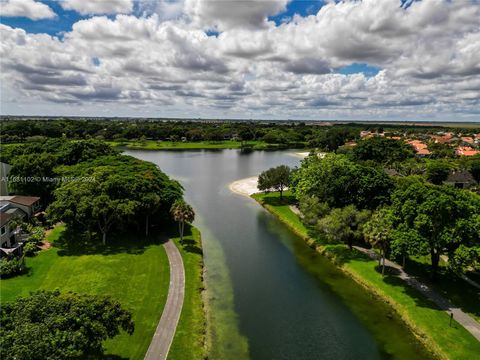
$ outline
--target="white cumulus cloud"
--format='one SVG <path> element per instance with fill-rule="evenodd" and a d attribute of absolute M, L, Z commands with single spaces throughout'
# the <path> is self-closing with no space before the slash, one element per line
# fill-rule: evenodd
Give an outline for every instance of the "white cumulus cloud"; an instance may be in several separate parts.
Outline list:
<path fill-rule="evenodd" d="M 0 15 L 6 17 L 26 17 L 33 20 L 45 19 L 54 18 L 56 15 L 52 9 L 48 5 L 32 0 L 8 0 L 4 1 L 0 1 Z"/>
<path fill-rule="evenodd" d="M 478 119 L 480 104 L 480 27 L 480 4 L 475 2 L 430 0 L 416 1 L 406 8 L 402 8 L 397 0 L 328 2 L 318 13 L 307 17 L 296 16 L 289 22 L 276 26 L 266 20 L 267 16 L 281 11 L 287 2 L 274 2 L 251 8 L 249 2 L 240 12 L 234 8 L 229 15 L 226 4 L 205 4 L 200 1 L 186 0 L 185 4 L 196 4 L 197 8 L 184 9 L 189 15 L 181 15 L 177 8 L 166 18 L 157 12 L 138 15 L 97 16 L 79 21 L 60 39 L 44 34 L 32 34 L 0 24 L 2 70 L 0 76 L 3 112 L 22 113 L 27 106 L 32 113 L 43 111 L 85 114 L 103 114 L 165 116 L 270 118 L 409 119 L 444 120 Z M 379 72 L 370 77 L 360 72 L 346 75 L 339 72 L 340 67 L 363 63 L 379 68 Z M 205 29 L 219 29 L 219 36 L 207 36 Z"/>
<path fill-rule="evenodd" d="M 100 14 L 105 14 L 130 13 L 133 9 L 133 0 L 61 0 L 61 6 L 66 10 L 73 10 L 83 15 Z"/>

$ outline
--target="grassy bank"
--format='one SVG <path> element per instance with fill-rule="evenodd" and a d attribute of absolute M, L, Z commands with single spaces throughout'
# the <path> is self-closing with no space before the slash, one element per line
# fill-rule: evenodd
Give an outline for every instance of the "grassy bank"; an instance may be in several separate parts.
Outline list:
<path fill-rule="evenodd" d="M 67 242 L 73 235 L 63 226 L 57 226 L 48 236 L 48 240 L 53 244 L 52 248 L 40 252 L 36 257 L 28 258 L 26 264 L 29 269 L 28 274 L 1 281 L 1 294 L 2 302 L 11 301 L 20 296 L 26 296 L 32 291 L 43 289 L 49 290 L 72 291 L 79 293 L 108 295 L 121 302 L 122 306 L 132 311 L 135 328 L 133 336 L 122 334 L 105 342 L 106 357 L 114 356 L 120 358 L 143 359 L 161 315 L 167 297 L 169 284 L 169 267 L 168 260 L 159 236 L 152 236 L 146 239 L 142 236 L 127 235 L 123 236 L 111 235 L 105 248 L 98 243 Z M 200 248 L 198 231 L 194 230 L 188 239 L 192 242 L 191 249 L 186 246 L 180 248 L 185 263 L 186 279 L 186 295 L 184 309 L 179 325 L 180 335 L 176 336 L 172 352 L 178 347 L 177 342 L 180 346 L 191 347 L 188 351 L 201 354 L 201 345 L 198 351 L 194 348 L 194 344 L 201 343 L 203 318 L 203 311 L 198 289 L 201 285 L 201 253 L 190 250 Z M 187 358 L 180 356 L 170 358 Z"/>
<path fill-rule="evenodd" d="M 454 321 L 453 327 L 449 327 L 449 316 L 409 286 L 402 280 L 391 274 L 383 277 L 377 272 L 377 262 L 368 258 L 356 251 L 351 251 L 342 245 L 329 245 L 321 244 L 312 238 L 308 231 L 296 214 L 291 211 L 288 204 L 292 199 L 288 193 L 285 196 L 284 203 L 280 201 L 278 193 L 271 193 L 267 194 L 256 194 L 252 196 L 266 208 L 275 215 L 293 231 L 308 242 L 310 246 L 331 259 L 345 272 L 349 274 L 355 281 L 368 289 L 378 297 L 392 306 L 414 333 L 427 347 L 441 358 L 450 359 L 472 359 L 480 353 L 480 343 L 460 325 Z"/>
<path fill-rule="evenodd" d="M 232 149 L 238 149 L 242 148 L 242 145 L 247 145 L 248 148 L 252 150 L 275 150 L 293 148 L 298 148 L 303 146 L 303 144 L 294 144 L 291 146 L 283 144 L 271 144 L 261 141 L 249 141 L 244 143 L 240 141 L 233 140 L 217 141 L 203 141 L 193 142 L 185 141 L 187 142 L 178 141 L 136 140 L 126 140 L 122 141 L 106 141 L 109 145 L 116 147 L 123 147 L 128 149 L 145 150 L 200 150 L 204 149 L 209 150 Z"/>
<path fill-rule="evenodd" d="M 171 237 L 175 242 L 181 253 L 184 264 L 185 272 L 185 297 L 181 315 L 174 339 L 169 354 L 169 359 L 178 360 L 203 359 L 206 355 L 205 340 L 206 324 L 204 306 L 202 296 L 203 286 L 203 263 L 201 237 L 200 232 L 195 228 L 190 226 L 185 229 L 184 243 L 180 243 L 180 237 Z"/>

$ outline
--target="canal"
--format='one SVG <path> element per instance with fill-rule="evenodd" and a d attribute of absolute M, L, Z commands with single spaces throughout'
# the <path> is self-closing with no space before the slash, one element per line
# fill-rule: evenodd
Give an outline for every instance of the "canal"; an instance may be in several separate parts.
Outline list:
<path fill-rule="evenodd" d="M 194 207 L 197 217 L 195 224 L 201 231 L 205 258 L 209 326 L 212 340 L 210 358 L 215 359 L 342 359 L 429 359 L 428 355 L 388 306 L 378 300 L 346 276 L 326 259 L 312 250 L 278 220 L 251 199 L 231 192 L 227 187 L 233 181 L 255 175 L 268 168 L 282 164 L 297 166 L 300 160 L 293 151 L 257 152 L 242 154 L 237 150 L 205 151 L 151 151 L 129 150 L 125 153 L 156 164 L 170 176 L 178 180 L 185 189 L 186 199 Z"/>

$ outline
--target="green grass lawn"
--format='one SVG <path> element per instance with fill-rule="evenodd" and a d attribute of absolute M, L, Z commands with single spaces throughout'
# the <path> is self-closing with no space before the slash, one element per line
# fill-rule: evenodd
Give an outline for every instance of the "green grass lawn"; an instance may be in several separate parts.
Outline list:
<path fill-rule="evenodd" d="M 114 147 L 124 147 L 128 149 L 149 150 L 195 150 L 208 149 L 212 150 L 227 149 L 240 149 L 242 146 L 242 142 L 234 140 L 216 141 L 203 141 L 193 142 L 185 141 L 187 142 L 177 141 L 135 140 L 126 140 L 122 141 L 105 141 L 110 145 Z M 285 144 L 271 144 L 257 140 L 255 141 L 248 141 L 244 143 L 250 146 L 252 150 L 276 150 L 292 148 L 304 147 L 306 144 L 292 144 L 292 146 Z"/>
<path fill-rule="evenodd" d="M 230 140 L 224 141 L 203 141 L 197 142 L 165 141 L 157 141 L 153 140 L 137 141 L 131 140 L 129 141 L 107 141 L 107 143 L 113 146 L 122 146 L 131 149 L 160 150 L 180 150 L 189 149 L 193 150 L 198 149 L 240 149 L 242 142 Z M 253 145 L 257 145 L 261 142 L 248 142 Z"/>
<path fill-rule="evenodd" d="M 186 280 L 185 293 L 185 297 L 181 315 L 174 339 L 169 354 L 169 359 L 178 360 L 184 359 L 187 360 L 205 358 L 205 335 L 206 327 L 202 296 L 203 284 L 202 278 L 203 266 L 201 239 L 200 231 L 193 227 L 186 227 L 183 243 L 180 243 L 180 237 L 172 238 L 181 252 L 184 264 Z"/>
<path fill-rule="evenodd" d="M 110 235 L 107 246 L 103 247 L 100 243 L 68 245 L 64 240 L 71 235 L 63 225 L 56 227 L 48 236 L 48 240 L 54 244 L 52 248 L 41 252 L 35 257 L 27 259 L 28 274 L 1 281 L 1 302 L 10 301 L 39 289 L 67 291 L 91 294 L 109 295 L 120 301 L 123 306 L 132 311 L 135 324 L 135 331 L 133 335 L 122 334 L 105 342 L 106 357 L 113 358 L 143 359 L 161 315 L 168 294 L 169 278 L 168 260 L 159 236 L 151 236 L 148 240 L 141 236 L 134 239 L 133 235 L 123 236 Z M 181 252 L 186 266 L 186 295 L 184 312 L 179 325 L 182 335 L 177 336 L 172 347 L 172 354 L 177 352 L 175 347 L 192 346 L 191 353 L 201 353 L 202 349 L 198 350 L 192 345 L 204 335 L 199 324 L 203 324 L 203 312 L 201 299 L 197 290 L 201 285 L 201 254 L 190 252 L 190 248 L 182 248 Z M 195 248 L 200 248 L 198 231 L 194 230 L 190 239 L 196 242 Z M 172 359 L 187 357 L 171 355 Z"/>
<path fill-rule="evenodd" d="M 334 260 L 343 270 L 351 275 L 355 280 L 375 293 L 393 306 L 404 320 L 429 348 L 443 358 L 454 359 L 473 359 L 480 354 L 480 343 L 458 323 L 454 322 L 453 326 L 449 327 L 449 315 L 438 308 L 409 286 L 402 280 L 388 273 L 383 279 L 377 270 L 377 262 L 367 258 L 362 254 L 356 251 L 350 251 L 343 245 L 326 245 L 317 243 L 315 248 Z M 256 194 L 252 196 L 304 239 L 309 239 L 311 246 L 315 241 L 310 236 L 308 231 L 296 214 L 292 212 L 287 203 L 292 200 L 288 193 L 285 197 L 285 202 L 280 202 L 278 192 L 269 194 Z"/>

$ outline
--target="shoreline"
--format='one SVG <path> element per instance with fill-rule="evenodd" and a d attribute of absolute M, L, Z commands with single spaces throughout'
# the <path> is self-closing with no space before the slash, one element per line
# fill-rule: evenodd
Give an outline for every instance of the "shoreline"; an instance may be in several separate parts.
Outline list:
<path fill-rule="evenodd" d="M 251 198 L 271 214 L 287 226 L 291 231 L 302 239 L 307 246 L 330 261 L 342 272 L 367 291 L 373 296 L 379 300 L 389 305 L 392 309 L 408 328 L 416 339 L 435 357 L 439 359 L 445 360 L 449 358 L 432 338 L 419 328 L 409 315 L 405 313 L 400 304 L 394 299 L 382 291 L 371 284 L 360 275 L 353 270 L 340 265 L 337 261 L 336 256 L 323 246 L 316 243 L 316 241 L 309 236 L 304 234 L 287 221 L 279 214 L 271 209 L 253 196 Z"/>
<path fill-rule="evenodd" d="M 258 176 L 254 176 L 246 178 L 237 180 L 233 182 L 228 185 L 229 190 L 233 192 L 234 193 L 248 197 L 249 197 L 255 193 L 259 192 L 258 187 L 257 189 Z"/>

